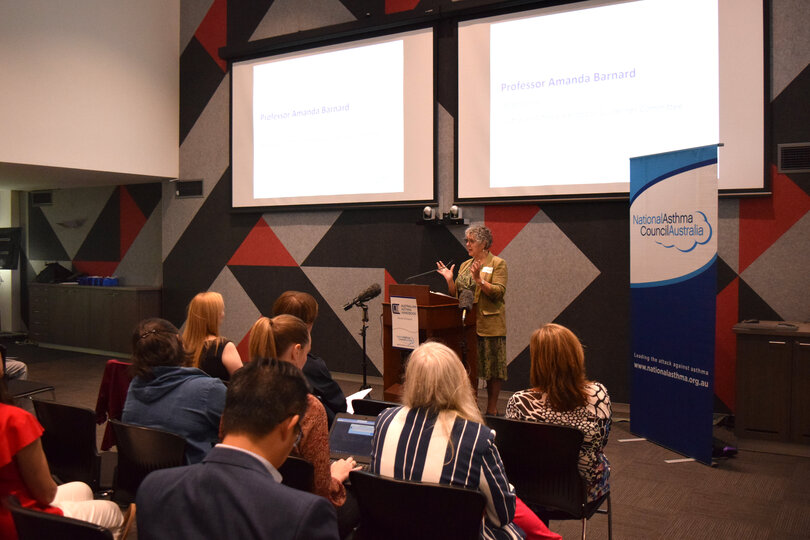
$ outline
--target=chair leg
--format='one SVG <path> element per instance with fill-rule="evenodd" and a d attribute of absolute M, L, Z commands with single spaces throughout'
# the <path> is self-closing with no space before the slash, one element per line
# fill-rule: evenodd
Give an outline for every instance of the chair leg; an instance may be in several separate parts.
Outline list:
<path fill-rule="evenodd" d="M 136 507 L 135 503 L 130 503 L 124 516 L 124 520 L 121 529 L 121 533 L 117 540 L 126 540 L 136 516 Z"/>
<path fill-rule="evenodd" d="M 581 535 L 582 540 L 586 540 L 586 532 L 587 520 L 584 516 L 582 519 L 582 537 Z"/>
<path fill-rule="evenodd" d="M 611 496 L 609 491 L 607 497 L 608 531 L 608 540 L 612 540 L 612 515 Z"/>

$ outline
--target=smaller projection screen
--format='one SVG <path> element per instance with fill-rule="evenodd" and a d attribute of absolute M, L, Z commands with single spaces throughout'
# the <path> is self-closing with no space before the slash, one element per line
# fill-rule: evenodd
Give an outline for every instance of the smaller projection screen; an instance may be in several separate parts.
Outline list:
<path fill-rule="evenodd" d="M 232 198 L 234 208 L 279 207 L 298 205 L 339 205 L 415 203 L 434 200 L 434 100 L 433 29 L 419 30 L 235 63 L 233 67 L 232 154 L 233 173 Z"/>
<path fill-rule="evenodd" d="M 719 143 L 719 187 L 726 192 L 763 190 L 765 180 L 763 17 L 762 0 L 642 0 L 622 1 L 589 1 L 459 23 L 458 200 L 511 198 L 622 197 L 629 192 L 629 158 Z"/>

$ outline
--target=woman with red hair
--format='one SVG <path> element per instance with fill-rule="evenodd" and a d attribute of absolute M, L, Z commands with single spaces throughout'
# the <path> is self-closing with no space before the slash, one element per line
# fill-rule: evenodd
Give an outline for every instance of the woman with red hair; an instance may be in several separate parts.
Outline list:
<path fill-rule="evenodd" d="M 579 458 L 579 472 L 588 484 L 588 501 L 595 500 L 609 490 L 610 465 L 603 451 L 607 443 L 611 422 L 611 403 L 606 388 L 601 383 L 587 380 L 585 375 L 584 352 L 580 341 L 568 328 L 555 324 L 546 324 L 533 333 L 530 343 L 531 368 L 530 377 L 532 388 L 517 392 L 509 399 L 505 417 L 516 419 L 570 426 L 579 429 L 584 436 Z"/>

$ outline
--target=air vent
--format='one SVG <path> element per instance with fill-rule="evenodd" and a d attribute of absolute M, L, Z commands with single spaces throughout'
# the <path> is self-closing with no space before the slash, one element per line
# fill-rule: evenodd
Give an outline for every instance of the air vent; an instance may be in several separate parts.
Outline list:
<path fill-rule="evenodd" d="M 176 198 L 186 198 L 203 197 L 203 180 L 188 180 L 184 181 L 178 180 L 175 185 L 176 191 Z"/>
<path fill-rule="evenodd" d="M 53 204 L 52 199 L 52 191 L 35 191 L 31 193 L 31 203 L 33 207 L 49 206 Z"/>
<path fill-rule="evenodd" d="M 803 143 L 790 143 L 778 144 L 778 173 L 795 173 L 810 172 L 810 141 Z"/>

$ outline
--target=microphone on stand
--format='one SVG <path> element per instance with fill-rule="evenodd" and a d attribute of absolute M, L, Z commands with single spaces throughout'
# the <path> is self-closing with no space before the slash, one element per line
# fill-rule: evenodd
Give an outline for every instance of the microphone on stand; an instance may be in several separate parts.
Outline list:
<path fill-rule="evenodd" d="M 378 283 L 374 283 L 360 293 L 352 300 L 345 305 L 344 306 L 344 310 L 349 310 L 352 306 L 366 302 L 381 294 L 381 288 Z"/>
<path fill-rule="evenodd" d="M 474 292 L 470 289 L 463 289 L 459 295 L 459 307 L 462 311 L 462 324 L 463 326 L 466 317 L 467 311 L 472 309 L 473 304 L 474 300 Z"/>
<path fill-rule="evenodd" d="M 407 277 L 403 282 L 407 282 L 418 277 L 421 277 L 439 271 L 437 270 L 439 269 L 435 268 L 428 271 L 411 276 Z M 445 262 L 445 266 L 449 268 L 453 263 L 454 262 L 452 259 L 446 263 Z"/>

